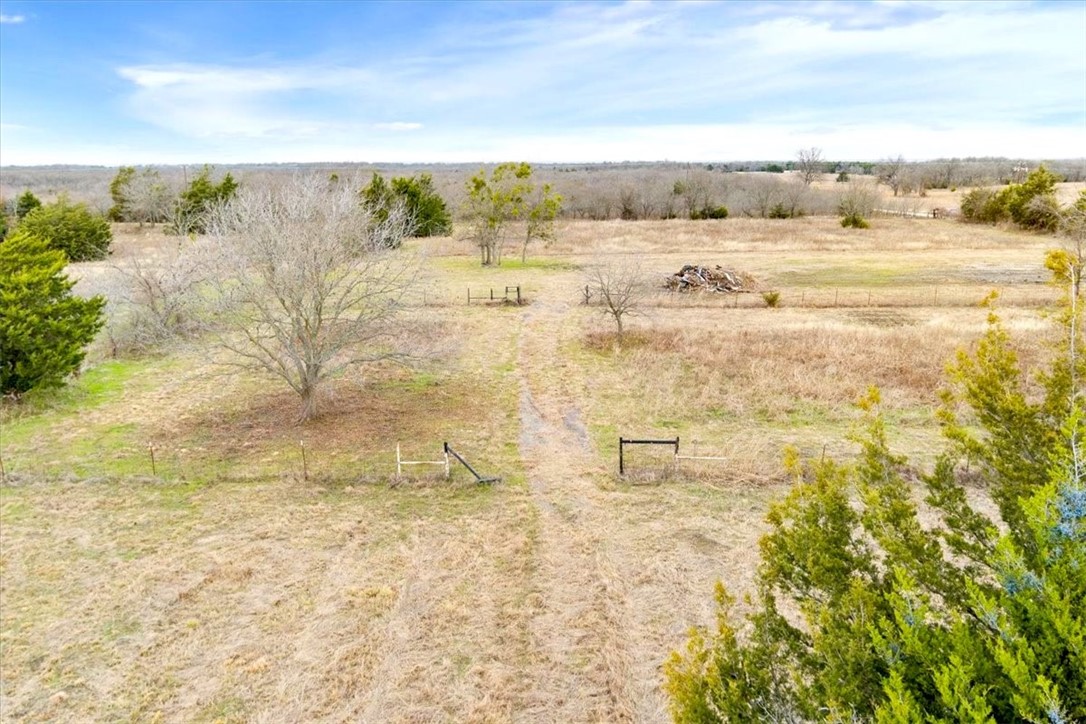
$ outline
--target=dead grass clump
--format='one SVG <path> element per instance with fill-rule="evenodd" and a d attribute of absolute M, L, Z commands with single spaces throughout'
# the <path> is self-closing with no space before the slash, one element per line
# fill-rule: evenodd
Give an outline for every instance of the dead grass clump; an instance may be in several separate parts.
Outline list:
<path fill-rule="evenodd" d="M 593 330 L 586 333 L 583 340 L 584 347 L 589 350 L 603 354 L 641 349 L 648 349 L 654 351 L 663 351 L 674 350 L 679 338 L 676 330 L 661 330 L 652 328 L 625 331 L 621 337 L 616 332 L 609 330 Z"/>
<path fill-rule="evenodd" d="M 945 385 L 945 366 L 958 348 L 965 346 L 973 336 L 969 329 L 934 327 L 929 324 L 906 325 L 896 317 L 864 319 L 849 323 L 847 314 L 841 319 L 788 319 L 786 324 L 730 326 L 722 315 L 717 319 L 703 319 L 697 327 L 670 327 L 639 331 L 636 343 L 617 348 L 599 332 L 586 335 L 587 349 L 613 352 L 611 364 L 592 373 L 589 386 L 602 392 L 612 409 L 626 409 L 635 403 L 642 417 L 695 421 L 712 418 L 814 423 L 826 417 L 851 416 L 853 402 L 872 385 L 881 388 L 888 407 L 896 409 L 930 409 L 938 404 L 938 391 Z M 1025 341 L 1020 349 L 1025 366 L 1040 353 L 1035 339 Z M 637 397 L 620 403 L 634 389 Z"/>

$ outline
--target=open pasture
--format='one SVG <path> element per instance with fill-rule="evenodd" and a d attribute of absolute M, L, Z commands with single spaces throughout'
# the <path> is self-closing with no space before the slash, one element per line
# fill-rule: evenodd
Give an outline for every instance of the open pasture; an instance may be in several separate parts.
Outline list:
<path fill-rule="evenodd" d="M 210 362 L 199 341 L 149 357 L 109 359 L 102 343 L 85 373 L 67 389 L 4 408 L 0 443 L 7 482 L 0 488 L 0 715 L 6 721 L 540 721 L 666 721 L 659 665 L 692 626 L 710 623 L 713 584 L 722 578 L 737 595 L 749 590 L 767 502 L 786 487 L 780 452 L 790 444 L 809 456 L 849 456 L 854 401 L 872 384 L 881 388 L 896 450 L 923 464 L 940 448 L 934 415 L 947 361 L 982 333 L 987 312 L 976 304 L 992 289 L 1027 367 L 1042 354 L 1052 331 L 1043 307 L 1056 297 L 1041 262 L 1052 238 L 944 220 L 877 218 L 869 231 L 845 230 L 833 219 L 564 222 L 555 242 L 494 269 L 480 269 L 475 251 L 456 238 L 411 241 L 426 254 L 420 312 L 441 322 L 441 356 L 417 370 L 383 366 L 336 381 L 320 419 L 294 424 L 297 401 L 286 388 L 259 376 L 230 374 Z M 758 291 L 738 296 L 650 293 L 621 345 L 604 317 L 581 300 L 587 266 L 633 260 L 658 284 L 685 264 L 723 265 L 755 276 Z M 434 459 L 446 439 L 499 484 L 481 487 L 460 467 L 448 481 L 430 475 L 394 480 L 396 443 L 410 459 Z M 629 477 L 617 476 L 618 437 L 681 438 L 684 453 L 726 458 L 673 466 L 663 451 L 628 450 Z M 117 235 L 116 254 L 152 259 L 176 242 L 152 229 L 124 228 Z M 467 304 L 466 291 L 520 285 L 525 306 Z M 73 270 L 93 290 L 111 276 L 109 264 L 86 264 Z M 767 308 L 759 291 L 779 290 L 780 308 Z"/>

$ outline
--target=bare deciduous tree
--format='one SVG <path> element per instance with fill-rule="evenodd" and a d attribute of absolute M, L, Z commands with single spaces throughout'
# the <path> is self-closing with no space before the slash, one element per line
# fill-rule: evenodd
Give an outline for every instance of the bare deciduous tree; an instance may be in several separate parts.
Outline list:
<path fill-rule="evenodd" d="M 876 170 L 878 182 L 886 185 L 890 187 L 894 196 L 898 196 L 906 180 L 904 176 L 904 172 L 906 168 L 906 162 L 903 156 L 899 155 L 895 158 L 889 158 L 879 162 Z"/>
<path fill-rule="evenodd" d="M 323 175 L 296 178 L 283 186 L 243 189 L 233 201 L 212 211 L 207 242 L 209 268 L 215 272 L 210 281 L 223 312 L 218 316 L 225 329 L 219 340 L 222 348 L 233 353 L 234 363 L 264 371 L 284 380 L 302 399 L 301 420 L 317 415 L 317 391 L 326 380 L 350 366 L 404 356 L 398 344 L 406 331 L 399 322 L 403 299 L 413 283 L 416 267 L 407 251 L 391 249 L 393 237 L 402 236 L 407 225 L 402 213 L 393 213 L 381 221 L 359 202 L 349 183 L 330 189 Z"/>
<path fill-rule="evenodd" d="M 816 147 L 812 147 L 807 149 L 802 149 L 797 152 L 797 161 L 796 165 L 799 171 L 804 186 L 808 186 L 822 174 L 824 169 L 822 150 Z"/>
<path fill-rule="evenodd" d="M 592 265 L 587 278 L 587 285 L 590 296 L 598 301 L 600 310 L 612 318 L 616 324 L 618 341 L 621 343 L 625 331 L 624 318 L 641 314 L 641 307 L 648 290 L 639 262 L 618 263 L 602 262 Z"/>
<path fill-rule="evenodd" d="M 842 216 L 849 216 L 868 217 L 874 212 L 878 202 L 878 193 L 873 184 L 861 179 L 853 179 L 846 186 L 838 201 L 838 213 Z"/>
<path fill-rule="evenodd" d="M 788 182 L 781 184 L 780 203 L 782 209 L 789 218 L 800 216 L 806 213 L 804 209 L 804 203 L 810 191 L 809 187 L 804 183 L 793 179 Z"/>
<path fill-rule="evenodd" d="M 120 290 L 112 297 L 120 306 L 106 325 L 114 354 L 124 350 L 145 352 L 171 339 L 191 336 L 204 328 L 198 309 L 201 301 L 200 286 L 205 280 L 207 271 L 196 249 L 186 238 L 160 258 L 146 259 L 136 254 L 127 259 L 118 259 L 113 266 L 119 273 Z"/>
<path fill-rule="evenodd" d="M 713 193 L 713 179 L 710 173 L 701 168 L 688 170 L 682 179 L 675 182 L 673 186 L 673 195 L 681 199 L 686 208 L 686 214 L 688 218 L 695 218 L 697 213 L 711 205 Z"/>
<path fill-rule="evenodd" d="M 763 174 L 754 174 L 745 180 L 742 188 L 743 196 L 742 210 L 745 216 L 757 216 L 766 219 L 775 205 L 781 202 L 782 184 L 775 179 Z"/>
<path fill-rule="evenodd" d="M 128 212 L 132 220 L 137 221 L 140 227 L 145 223 L 153 224 L 165 220 L 175 195 L 166 183 L 162 181 L 158 170 L 151 168 L 146 168 L 131 177 L 125 189 Z"/>

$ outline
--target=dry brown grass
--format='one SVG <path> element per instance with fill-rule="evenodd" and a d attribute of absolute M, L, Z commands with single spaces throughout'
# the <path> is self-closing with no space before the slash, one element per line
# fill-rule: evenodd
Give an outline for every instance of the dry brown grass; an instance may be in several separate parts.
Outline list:
<path fill-rule="evenodd" d="M 692 626 L 712 621 L 712 583 L 721 578 L 739 595 L 751 588 L 766 501 L 783 489 L 780 448 L 796 444 L 809 455 L 851 455 L 852 401 L 872 383 L 881 386 L 896 449 L 923 462 L 938 448 L 938 430 L 931 416 L 947 359 L 983 332 L 985 312 L 972 304 L 994 286 L 1005 289 L 1004 315 L 1028 366 L 1038 359 L 1051 330 L 1038 308 L 1054 291 L 1036 282 L 1048 238 L 939 220 L 877 219 L 870 231 L 843 230 L 834 219 L 730 220 L 719 222 L 578 222 L 563 224 L 558 241 L 527 264 L 480 270 L 465 241 L 430 239 L 426 313 L 443 318 L 450 350 L 437 366 L 420 373 L 383 369 L 336 383 L 322 419 L 298 427 L 292 396 L 258 377 L 221 377 L 197 348 L 158 359 L 104 364 L 59 400 L 5 416 L 0 441 L 16 484 L 0 487 L 0 717 L 14 721 L 666 721 L 658 664 Z M 759 297 L 663 296 L 653 299 L 620 347 L 595 311 L 580 305 L 581 266 L 607 255 L 640 255 L 643 267 L 662 276 L 690 261 L 742 269 L 781 294 L 782 309 L 766 309 Z M 476 487 L 462 470 L 451 481 L 392 481 L 395 443 L 414 458 L 432 456 L 446 438 L 505 482 Z M 683 452 L 728 459 L 675 464 L 666 450 L 630 450 L 631 478 L 616 477 L 617 437 L 649 434 L 681 438 Z M 530 304 L 520 308 L 466 306 L 465 289 L 520 284 Z M 153 256 L 174 240 L 136 229 L 118 236 L 121 252 Z M 145 471 L 148 441 L 157 445 L 166 469 L 156 480 Z M 300 440 L 309 453 L 310 481 L 301 480 Z M 88 280 L 104 266 L 81 267 Z"/>

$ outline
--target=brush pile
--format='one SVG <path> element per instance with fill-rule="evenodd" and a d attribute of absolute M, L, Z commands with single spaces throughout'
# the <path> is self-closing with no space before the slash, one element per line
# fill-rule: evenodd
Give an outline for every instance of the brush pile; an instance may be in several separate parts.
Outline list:
<path fill-rule="evenodd" d="M 679 272 L 668 277 L 665 286 L 672 291 L 706 291 L 730 293 L 750 292 L 754 291 L 754 279 L 748 274 L 732 270 L 725 269 L 718 265 L 711 269 L 704 266 L 687 264 L 683 266 Z"/>

